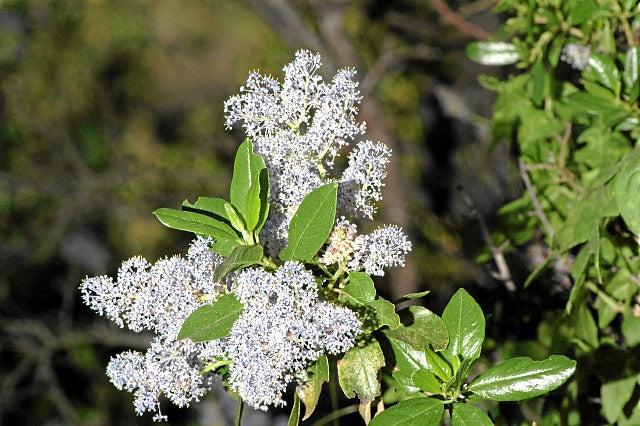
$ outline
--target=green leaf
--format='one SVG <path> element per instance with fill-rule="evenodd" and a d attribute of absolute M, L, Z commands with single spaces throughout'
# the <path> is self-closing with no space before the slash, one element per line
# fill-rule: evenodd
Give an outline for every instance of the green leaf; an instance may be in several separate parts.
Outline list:
<path fill-rule="evenodd" d="M 222 256 L 225 257 L 229 256 L 234 249 L 239 246 L 244 244 L 237 239 L 232 240 L 226 239 L 219 239 L 210 244 L 212 250 Z"/>
<path fill-rule="evenodd" d="M 598 12 L 598 8 L 596 4 L 593 0 L 578 0 L 573 6 L 570 10 L 568 15 L 568 19 L 571 25 L 579 25 L 591 19 L 593 15 Z"/>
<path fill-rule="evenodd" d="M 493 426 L 494 424 L 488 416 L 484 412 L 472 405 L 460 403 L 454 403 L 452 413 L 452 426 Z"/>
<path fill-rule="evenodd" d="M 583 76 L 590 79 L 598 82 L 609 89 L 617 96 L 620 94 L 621 87 L 620 74 L 614 62 L 608 57 L 596 52 L 591 52 L 588 61 L 589 67 L 583 71 Z"/>
<path fill-rule="evenodd" d="M 473 360 L 479 357 L 485 333 L 485 320 L 484 315 L 480 307 L 470 295 L 463 289 L 459 289 L 453 296 L 443 312 L 442 319 L 449 333 L 449 346 L 443 351 L 449 360 L 457 355 L 461 355 L 463 359 L 468 359 Z"/>
<path fill-rule="evenodd" d="M 615 424 L 623 413 L 623 409 L 625 405 L 631 397 L 636 384 L 636 376 L 627 378 L 606 383 L 601 386 L 601 397 L 602 411 L 604 416 L 610 424 Z"/>
<path fill-rule="evenodd" d="M 305 197 L 292 218 L 289 230 L 289 238 L 287 247 L 281 251 L 279 256 L 281 260 L 286 261 L 291 260 L 310 261 L 326 241 L 334 224 L 337 199 L 337 183 L 331 183 L 316 188 Z"/>
<path fill-rule="evenodd" d="M 400 319 L 399 315 L 395 311 L 395 305 L 388 301 L 382 298 L 377 299 L 367 304 L 375 310 L 378 323 L 378 327 L 387 326 L 392 329 L 394 329 L 400 326 Z"/>
<path fill-rule="evenodd" d="M 342 290 L 352 299 L 358 303 L 365 305 L 375 300 L 376 292 L 373 280 L 366 274 L 362 272 L 349 272 L 349 283 Z"/>
<path fill-rule="evenodd" d="M 337 362 L 338 376 L 340 386 L 347 398 L 352 398 L 357 394 L 360 400 L 366 400 L 373 401 L 375 397 L 380 396 L 380 383 L 378 377 L 378 372 L 385 364 L 384 355 L 377 340 L 373 340 L 362 347 L 354 347 L 348 350 L 343 357 Z"/>
<path fill-rule="evenodd" d="M 305 414 L 302 420 L 309 418 L 316 408 L 322 389 L 323 383 L 329 381 L 329 365 L 326 355 L 321 355 L 318 359 L 312 366 L 308 368 L 308 377 L 306 382 L 297 389 L 300 398 L 305 406 Z"/>
<path fill-rule="evenodd" d="M 376 415 L 371 421 L 368 426 L 439 426 L 444 410 L 442 402 L 435 399 L 424 397 L 419 397 L 402 401 Z"/>
<path fill-rule="evenodd" d="M 571 103 L 571 105 L 581 109 L 593 115 L 602 116 L 608 124 L 614 123 L 623 119 L 629 115 L 629 112 L 617 105 L 613 102 L 583 91 L 578 91 L 567 96 L 567 100 Z"/>
<path fill-rule="evenodd" d="M 261 170 L 259 177 L 260 185 L 260 211 L 258 221 L 254 229 L 254 232 L 258 233 L 264 225 L 267 219 L 270 206 L 268 201 L 270 192 L 270 180 L 269 176 L 268 171 L 265 166 L 265 168 Z"/>
<path fill-rule="evenodd" d="M 592 314 L 586 305 L 580 305 L 573 309 L 571 315 L 573 321 L 575 333 L 575 337 L 581 340 L 589 346 L 590 348 L 595 349 L 599 346 L 598 333 L 598 329 Z"/>
<path fill-rule="evenodd" d="M 297 393 L 298 392 L 294 392 L 294 400 L 291 413 L 288 422 L 288 426 L 296 426 L 299 424 L 300 418 L 300 399 Z"/>
<path fill-rule="evenodd" d="M 491 368 L 472 381 L 468 388 L 468 390 L 484 398 L 499 401 L 516 401 L 533 397 L 543 394 L 555 389 L 564 383 L 575 372 L 576 362 L 566 357 L 558 355 L 554 355 L 542 361 L 535 361 L 527 357 L 519 357 L 511 359 Z"/>
<path fill-rule="evenodd" d="M 449 334 L 446 326 L 441 318 L 426 308 L 419 306 L 410 306 L 409 311 L 413 317 L 413 323 L 407 328 L 421 338 L 422 345 L 430 344 L 435 351 L 440 351 L 445 349 L 449 342 Z"/>
<path fill-rule="evenodd" d="M 544 98 L 545 78 L 546 74 L 542 60 L 538 59 L 534 65 L 532 72 L 532 101 L 536 106 L 540 107 Z"/>
<path fill-rule="evenodd" d="M 262 156 L 253 152 L 253 146 L 250 139 L 246 139 L 239 147 L 235 157 L 233 174 L 230 189 L 230 196 L 231 202 L 238 211 L 242 217 L 246 219 L 249 192 L 253 183 L 260 180 L 261 171 L 266 167 Z"/>
<path fill-rule="evenodd" d="M 227 202 L 224 206 L 226 212 L 230 222 L 233 228 L 244 235 L 246 234 L 246 226 L 243 219 L 240 217 L 239 213 L 233 205 Z"/>
<path fill-rule="evenodd" d="M 229 293 L 221 296 L 210 305 L 201 306 L 189 315 L 184 322 L 178 335 L 177 339 L 189 338 L 195 342 L 202 342 L 226 337 L 229 333 L 234 323 L 240 315 L 243 309 L 242 303 L 236 299 L 235 295 Z"/>
<path fill-rule="evenodd" d="M 429 348 L 425 346 L 424 351 L 426 361 L 429 366 L 429 370 L 432 372 L 444 382 L 449 381 L 452 377 L 453 374 L 451 366 L 443 359 Z"/>
<path fill-rule="evenodd" d="M 257 228 L 260 223 L 262 217 L 263 205 L 262 187 L 264 178 L 261 179 L 259 175 L 257 179 L 253 179 L 248 193 L 246 215 L 247 228 L 250 232 Z M 260 173 L 267 173 L 266 168 L 260 171 Z"/>
<path fill-rule="evenodd" d="M 435 350 L 443 350 L 447 345 L 449 340 L 449 336 L 446 328 L 442 320 L 436 315 L 427 309 L 419 306 L 412 306 L 402 312 L 403 321 L 411 323 L 408 327 L 403 325 L 391 330 L 385 330 L 385 335 L 390 339 L 398 340 L 406 343 L 411 346 L 414 350 L 423 351 L 425 346 L 431 344 Z"/>
<path fill-rule="evenodd" d="M 199 235 L 207 235 L 215 238 L 228 239 L 234 239 L 238 237 L 234 230 L 230 226 L 225 223 L 205 215 L 188 211 L 184 211 L 167 208 L 160 208 L 153 212 L 160 222 L 169 228 L 192 232 Z"/>
<path fill-rule="evenodd" d="M 468 44 L 466 50 L 468 55 L 471 60 L 484 65 L 504 65 L 516 63 L 520 59 L 520 55 L 515 45 L 511 43 L 501 42 L 478 41 Z"/>
<path fill-rule="evenodd" d="M 640 342 L 640 317 L 635 316 L 632 312 L 627 312 L 622 323 L 622 332 L 625 339 L 626 346 L 629 348 L 637 346 Z"/>
<path fill-rule="evenodd" d="M 220 198 L 199 197 L 195 204 L 191 204 L 187 199 L 182 204 L 183 210 L 189 209 L 190 210 L 196 210 L 212 214 L 220 217 L 228 221 L 229 219 L 224 205 L 229 203 L 225 200 Z"/>
<path fill-rule="evenodd" d="M 233 249 L 227 258 L 216 267 L 213 276 L 213 281 L 217 282 L 224 278 L 228 274 L 236 270 L 260 263 L 263 257 L 263 249 L 261 245 L 257 244 L 255 245 L 241 245 Z"/>
<path fill-rule="evenodd" d="M 433 394 L 438 394 L 442 392 L 440 386 L 440 382 L 436 378 L 433 373 L 425 369 L 419 369 L 412 374 L 412 380 L 415 386 L 421 390 L 426 391 Z"/>
<path fill-rule="evenodd" d="M 395 367 L 391 375 L 401 384 L 415 389 L 415 385 L 412 376 L 415 372 L 421 369 L 429 370 L 429 365 L 426 361 L 423 349 L 418 350 L 414 349 L 411 345 L 404 341 L 396 338 L 388 329 L 383 332 L 388 339 L 393 353 L 395 361 Z"/>
<path fill-rule="evenodd" d="M 635 235 L 640 236 L 640 211 L 638 199 L 638 194 L 640 194 L 640 149 L 635 149 L 634 152 L 627 157 L 622 168 L 613 180 L 613 191 L 616 202 L 621 215 L 628 227 Z"/>
<path fill-rule="evenodd" d="M 405 301 L 421 298 L 427 295 L 431 292 L 430 290 L 426 290 L 426 291 L 419 292 L 409 293 L 393 301 L 394 305 Z"/>
<path fill-rule="evenodd" d="M 636 46 L 633 46 L 628 49 L 625 60 L 625 67 L 623 72 L 623 76 L 625 84 L 628 89 L 632 88 L 639 78 L 640 72 L 640 47 Z"/>

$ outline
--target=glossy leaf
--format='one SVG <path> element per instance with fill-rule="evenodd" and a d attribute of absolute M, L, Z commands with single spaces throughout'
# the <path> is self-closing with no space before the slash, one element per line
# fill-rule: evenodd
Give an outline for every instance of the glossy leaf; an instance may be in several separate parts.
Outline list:
<path fill-rule="evenodd" d="M 443 381 L 445 382 L 451 379 L 453 374 L 451 366 L 443 359 L 436 353 L 426 346 L 424 349 L 425 359 L 429 366 L 429 370 L 433 373 Z"/>
<path fill-rule="evenodd" d="M 303 421 L 310 417 L 314 411 L 319 400 L 323 384 L 329 381 L 329 365 L 326 355 L 321 355 L 318 359 L 312 366 L 308 368 L 308 379 L 303 385 L 299 386 L 297 391 L 301 400 L 305 406 L 305 414 L 302 419 Z"/>
<path fill-rule="evenodd" d="M 378 414 L 371 421 L 368 426 L 439 426 L 444 410 L 442 402 L 435 399 L 424 397 L 419 397 L 402 401 Z"/>
<path fill-rule="evenodd" d="M 226 337 L 229 333 L 234 323 L 240 315 L 243 309 L 243 305 L 233 294 L 229 293 L 221 296 L 210 305 L 203 305 L 190 314 L 184 322 L 178 335 L 177 339 L 189 338 L 195 342 L 202 342 Z"/>
<path fill-rule="evenodd" d="M 213 276 L 213 281 L 217 282 L 224 278 L 229 273 L 239 269 L 260 263 L 263 257 L 263 249 L 261 245 L 240 245 L 233 250 L 226 259 L 216 267 Z"/>
<path fill-rule="evenodd" d="M 588 60 L 589 67 L 583 71 L 583 75 L 588 78 L 591 78 L 611 90 L 617 96 L 620 92 L 620 74 L 614 62 L 607 56 L 592 51 Z"/>
<path fill-rule="evenodd" d="M 462 403 L 454 403 L 452 413 L 452 426 L 493 426 L 494 424 L 488 416 L 482 411 L 473 405 Z"/>
<path fill-rule="evenodd" d="M 635 83 L 639 80 L 640 70 L 640 47 L 636 46 L 633 46 L 628 49 L 625 60 L 625 67 L 623 73 L 623 77 L 627 88 L 633 87 Z"/>
<path fill-rule="evenodd" d="M 640 150 L 636 149 L 625 161 L 622 168 L 613 180 L 613 191 L 616 203 L 622 217 L 629 228 L 635 234 L 640 236 L 640 212 L 638 200 L 638 194 L 640 194 Z"/>
<path fill-rule="evenodd" d="M 433 394 L 438 394 L 441 392 L 440 385 L 441 382 L 438 381 L 433 373 L 425 369 L 419 369 L 412 374 L 412 380 L 414 385 L 422 391 L 426 391 Z"/>
<path fill-rule="evenodd" d="M 378 372 L 385 364 L 384 356 L 379 344 L 376 340 L 372 341 L 361 347 L 356 346 L 348 350 L 344 355 L 337 363 L 339 384 L 344 393 L 348 398 L 352 398 L 357 395 L 360 400 L 368 399 L 372 401 L 376 397 L 380 395 L 380 383 L 378 377 Z"/>
<path fill-rule="evenodd" d="M 185 231 L 192 232 L 198 235 L 207 235 L 215 238 L 230 239 L 234 239 L 238 237 L 233 229 L 225 223 L 205 215 L 188 211 L 184 211 L 167 208 L 161 208 L 154 211 L 153 213 L 161 223 L 170 228 Z"/>
<path fill-rule="evenodd" d="M 426 361 L 425 356 L 423 351 L 414 349 L 410 344 L 402 340 L 394 338 L 394 334 L 388 329 L 383 332 L 388 339 L 392 350 L 396 365 L 392 374 L 401 384 L 410 387 L 415 387 L 412 376 L 415 372 L 421 369 L 429 370 L 429 365 Z"/>
<path fill-rule="evenodd" d="M 511 43 L 501 42 L 477 41 L 479 42 L 473 42 L 468 45 L 466 51 L 470 59 L 484 65 L 506 65 L 515 63 L 520 59 L 520 55 L 515 45 Z"/>
<path fill-rule="evenodd" d="M 485 328 L 485 320 L 484 315 L 480 307 L 470 295 L 463 289 L 459 289 L 453 296 L 443 312 L 442 319 L 449 333 L 449 345 L 444 351 L 445 355 L 450 359 L 454 356 L 461 355 L 463 359 L 468 359 L 472 360 L 479 357 L 484 338 Z"/>
<path fill-rule="evenodd" d="M 576 362 L 566 357 L 558 355 L 554 355 L 542 361 L 536 361 L 526 357 L 519 357 L 511 359 L 491 368 L 472 381 L 468 388 L 468 390 L 484 398 L 500 401 L 516 401 L 533 397 L 543 394 L 555 389 L 564 383 L 575 372 Z"/>
<path fill-rule="evenodd" d="M 310 261 L 327 240 L 335 220 L 337 197 L 337 184 L 331 183 L 315 189 L 305 197 L 291 220 L 289 231 L 288 245 L 280 254 L 280 258 L 285 261 L 290 260 Z"/>

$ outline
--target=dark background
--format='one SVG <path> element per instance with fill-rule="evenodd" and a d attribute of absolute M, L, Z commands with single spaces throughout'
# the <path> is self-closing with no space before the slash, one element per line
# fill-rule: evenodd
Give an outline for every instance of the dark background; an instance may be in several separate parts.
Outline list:
<path fill-rule="evenodd" d="M 186 251 L 190 235 L 165 228 L 150 213 L 158 207 L 178 207 L 184 198 L 194 201 L 198 195 L 226 196 L 233 156 L 244 135 L 224 130 L 223 101 L 238 91 L 252 68 L 281 78 L 281 70 L 299 47 L 322 53 L 325 79 L 344 66 L 357 67 L 363 97 L 360 118 L 368 122 L 367 138 L 384 141 L 395 152 L 377 223 L 398 223 L 407 230 L 415 246 L 406 266 L 375 282 L 390 298 L 412 291 L 433 290 L 422 303 L 439 314 L 454 290 L 463 286 L 478 298 L 488 317 L 489 346 L 497 340 L 526 338 L 536 328 L 527 306 L 517 306 L 502 282 L 491 277 L 491 267 L 474 261 L 484 247 L 480 221 L 493 230 L 496 208 L 521 194 L 520 178 L 509 164 L 509 147 L 503 143 L 489 151 L 488 128 L 494 96 L 477 83 L 478 74 L 501 72 L 472 64 L 463 52 L 467 43 L 497 29 L 501 17 L 490 14 L 494 1 L 393 1 L 221 1 L 187 0 L 127 1 L 0 1 L 0 424 L 147 424 L 152 416 L 135 417 L 130 393 L 117 391 L 103 374 L 109 357 L 125 349 L 145 349 L 150 337 L 131 333 L 94 314 L 81 303 L 77 289 L 82 277 L 115 273 L 121 261 L 138 254 L 153 262 L 160 257 Z M 166 408 L 171 422 L 178 424 L 226 424 L 233 417 L 234 403 L 217 391 L 191 409 Z M 247 412 L 246 425 L 287 421 L 285 411 L 266 414 Z M 516 280 L 525 272 L 526 256 L 515 254 L 509 258 Z M 314 420 L 327 413 L 328 407 L 321 407 Z"/>

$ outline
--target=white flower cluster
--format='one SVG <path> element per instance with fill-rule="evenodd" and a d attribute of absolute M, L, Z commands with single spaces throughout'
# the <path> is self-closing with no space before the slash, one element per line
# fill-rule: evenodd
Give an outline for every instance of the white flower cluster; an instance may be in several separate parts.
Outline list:
<path fill-rule="evenodd" d="M 162 394 L 179 407 L 186 406 L 206 393 L 209 388 L 208 377 L 199 373 L 202 367 L 210 358 L 213 342 L 195 344 L 189 340 L 176 341 L 176 337 L 185 318 L 206 300 L 213 301 L 224 290 L 224 286 L 213 281 L 213 270 L 223 259 L 209 249 L 210 239 L 198 237 L 191 245 L 186 259 L 180 256 L 163 259 L 152 265 L 139 256 L 123 262 L 115 281 L 111 277 L 103 276 L 84 279 L 80 287 L 83 300 L 92 309 L 108 317 L 121 327 L 127 326 L 134 331 L 150 330 L 158 334 L 145 354 L 133 351 L 124 352 L 112 358 L 107 369 L 107 374 L 118 389 L 125 389 L 134 393 L 134 403 L 137 414 L 141 415 L 146 411 L 156 412 L 154 421 L 167 420 L 160 411 L 158 399 Z"/>
<path fill-rule="evenodd" d="M 271 180 L 271 202 L 273 209 L 260 237 L 274 255 L 286 245 L 289 222 L 302 200 L 309 192 L 323 184 L 336 181 L 340 184 L 339 201 L 340 210 L 352 217 L 370 217 L 375 211 L 374 201 L 379 201 L 391 150 L 382 144 L 369 141 L 359 142 L 349 158 L 349 164 L 342 177 L 332 178 L 329 173 L 341 149 L 357 136 L 364 132 L 365 124 L 355 122 L 361 98 L 353 69 L 341 69 L 328 84 L 316 73 L 320 67 L 320 57 L 302 49 L 296 53 L 294 61 L 283 69 L 285 74 L 283 84 L 271 77 L 252 72 L 238 95 L 231 97 L 225 104 L 226 124 L 229 129 L 237 122 L 241 122 L 247 134 L 253 141 L 256 152 L 262 154 L 268 167 Z"/>
<path fill-rule="evenodd" d="M 266 410 L 269 405 L 286 405 L 282 398 L 288 384 L 304 375 L 305 368 L 325 351 L 332 354 L 338 354 L 346 351 L 354 345 L 355 338 L 360 332 L 361 324 L 356 314 L 347 308 L 318 299 L 318 290 L 313 274 L 305 269 L 303 264 L 296 262 L 287 262 L 274 273 L 270 273 L 260 268 L 252 268 L 241 271 L 236 277 L 234 291 L 245 307 L 240 317 L 234 324 L 229 336 L 221 341 L 221 349 L 232 362 L 230 369 L 230 385 L 249 405 Z"/>
<path fill-rule="evenodd" d="M 572 66 L 575 69 L 581 71 L 585 69 L 589 66 L 589 58 L 591 51 L 590 46 L 586 46 L 577 44 L 568 44 L 563 47 L 561 56 L 561 60 Z"/>
<path fill-rule="evenodd" d="M 368 275 L 384 276 L 384 268 L 395 266 L 404 266 L 405 256 L 411 251 L 412 245 L 402 228 L 396 225 L 388 225 L 377 229 L 370 234 L 364 235 L 358 235 L 356 225 L 342 217 L 337 219 L 329 238 L 329 243 L 319 261 L 326 265 L 337 264 L 346 271 L 353 271 L 364 270 Z"/>
<path fill-rule="evenodd" d="M 368 275 L 384 276 L 384 268 L 395 266 L 404 266 L 404 261 L 405 255 L 411 251 L 412 245 L 403 231 L 398 225 L 387 225 L 374 231 L 370 234 L 356 237 L 354 245 L 354 256 L 349 265 L 350 270 L 356 270 L 363 269 Z"/>

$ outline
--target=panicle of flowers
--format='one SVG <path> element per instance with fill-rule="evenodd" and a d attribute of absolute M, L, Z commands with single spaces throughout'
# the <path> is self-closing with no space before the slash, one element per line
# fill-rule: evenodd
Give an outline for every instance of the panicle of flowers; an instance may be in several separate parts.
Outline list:
<path fill-rule="evenodd" d="M 367 217 L 371 219 L 376 210 L 375 202 L 381 200 L 383 183 L 387 173 L 386 167 L 390 161 L 391 151 L 387 146 L 379 142 L 364 141 L 359 143 L 350 154 L 347 167 L 340 180 L 339 205 L 340 209 L 356 217 Z"/>
<path fill-rule="evenodd" d="M 367 235 L 360 235 L 355 239 L 354 248 L 354 256 L 349 265 L 350 270 L 356 270 L 363 269 L 368 275 L 384 276 L 384 268 L 395 266 L 404 266 L 405 255 L 411 251 L 412 245 L 406 235 L 400 227 L 396 225 L 387 225 Z"/>
<path fill-rule="evenodd" d="M 346 265 L 352 260 L 353 247 L 357 233 L 357 226 L 348 221 L 343 215 L 337 219 L 329 237 L 329 244 L 323 255 L 319 260 L 322 264 L 328 265 L 337 264 L 341 266 Z"/>
<path fill-rule="evenodd" d="M 196 344 L 187 339 L 178 341 L 156 337 L 145 354 L 134 351 L 127 351 L 112 357 L 107 368 L 107 375 L 118 390 L 126 390 L 134 393 L 134 405 L 136 413 L 140 415 L 147 411 L 155 412 L 153 421 L 164 421 L 168 420 L 161 412 L 158 398 L 160 394 L 165 395 L 171 402 L 180 407 L 188 406 L 191 402 L 199 400 L 210 388 L 210 377 L 200 373 L 204 359 L 201 355 L 201 349 L 204 344 Z"/>
<path fill-rule="evenodd" d="M 591 51 L 591 47 L 578 44 L 568 44 L 563 47 L 561 56 L 561 60 L 570 65 L 575 69 L 581 71 L 585 69 L 589 66 L 589 58 Z"/>
<path fill-rule="evenodd" d="M 290 219 L 304 197 L 311 191 L 321 185 L 332 181 L 329 172 L 333 167 L 335 156 L 356 136 L 364 132 L 365 124 L 356 122 L 360 97 L 354 69 L 341 69 L 328 84 L 316 73 L 320 67 L 320 56 L 301 49 L 296 54 L 293 62 L 284 67 L 284 80 L 282 84 L 272 78 L 252 72 L 240 93 L 225 102 L 226 126 L 230 129 L 237 121 L 241 122 L 247 134 L 253 141 L 256 152 L 263 154 L 271 180 L 270 200 L 273 210 L 261 236 L 273 255 L 285 246 Z"/>
<path fill-rule="evenodd" d="M 296 262 L 287 262 L 274 273 L 270 273 L 260 268 L 245 269 L 237 275 L 234 292 L 245 307 L 221 346 L 227 357 L 234 362 L 230 366 L 230 385 L 249 405 L 266 410 L 269 405 L 281 406 L 286 404 L 282 398 L 288 384 L 302 376 L 308 364 L 314 361 L 325 351 L 334 354 L 342 353 L 354 345 L 356 335 L 360 333 L 361 324 L 356 314 L 349 309 L 320 300 L 313 274 L 305 269 L 303 264 Z"/>
<path fill-rule="evenodd" d="M 212 239 L 198 237 L 191 244 L 186 258 L 175 256 L 161 260 L 152 265 L 140 256 L 124 261 L 118 272 L 116 281 L 106 276 L 87 278 L 82 282 L 80 288 L 83 300 L 90 308 L 111 319 L 121 327 L 127 326 L 134 331 L 150 330 L 158 334 L 145 354 L 132 351 L 126 351 L 112 358 L 107 369 L 107 374 L 118 389 L 124 389 L 134 393 L 134 403 L 137 414 L 141 415 L 146 411 L 156 412 L 154 421 L 167 420 L 160 411 L 159 398 L 162 394 L 178 406 L 186 406 L 192 401 L 197 401 L 208 389 L 207 377 L 199 374 L 203 364 L 209 360 L 212 352 L 216 352 L 214 343 L 195 344 L 189 340 L 176 341 L 176 337 L 185 318 L 198 307 L 216 299 L 219 294 L 225 291 L 225 285 L 213 281 L 213 270 L 223 259 L 209 248 Z"/>

